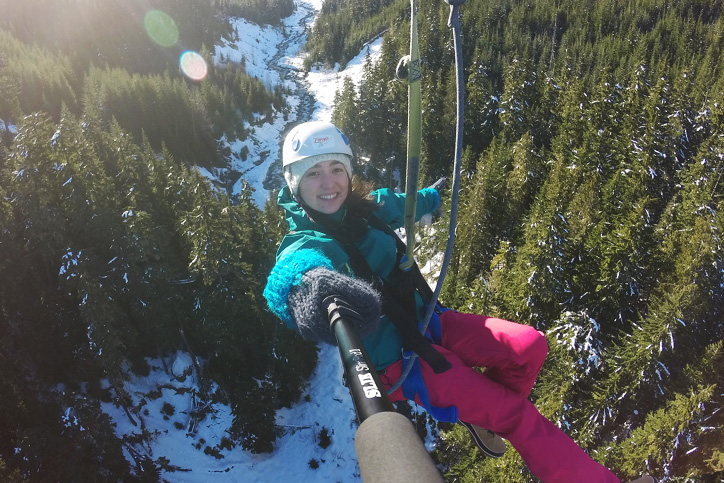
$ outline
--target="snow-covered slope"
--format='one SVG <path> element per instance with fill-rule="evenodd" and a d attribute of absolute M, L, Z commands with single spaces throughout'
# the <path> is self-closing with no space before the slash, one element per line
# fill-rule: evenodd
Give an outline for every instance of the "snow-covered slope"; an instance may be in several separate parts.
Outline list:
<path fill-rule="evenodd" d="M 235 38 L 222 40 L 215 50 L 214 59 L 217 63 L 243 63 L 248 74 L 259 78 L 269 90 L 281 85 L 292 93 L 285 98 L 292 111 L 286 118 L 281 112 L 276 112 L 273 119 L 260 120 L 261 125 L 246 126 L 252 133 L 245 141 L 227 142 L 232 154 L 232 170 L 243 174 L 233 188 L 233 194 L 239 194 L 244 180 L 256 190 L 254 198 L 258 207 L 263 207 L 269 195 L 263 184 L 269 170 L 280 158 L 280 143 L 287 128 L 295 123 L 310 120 L 330 120 L 335 92 L 341 88 L 345 77 L 360 78 L 365 54 L 369 51 L 373 57 L 380 52 L 381 39 L 376 40 L 364 48 L 358 57 L 352 60 L 341 73 L 338 68 L 331 70 L 316 69 L 308 73 L 302 70 L 304 54 L 300 51 L 306 40 L 307 33 L 322 6 L 323 0 L 305 0 L 297 2 L 297 11 L 285 20 L 282 28 L 261 27 L 240 18 L 234 21 Z M 239 154 L 245 146 L 250 153 L 243 161 Z M 210 178 L 216 178 L 219 173 L 204 172 Z"/>
<path fill-rule="evenodd" d="M 126 383 L 125 389 L 133 399 L 132 405 L 144 408 L 132 421 L 122 408 L 104 403 L 104 410 L 114 419 L 118 436 L 140 435 L 144 430 L 152 434 L 149 443 L 127 444 L 127 458 L 132 461 L 135 453 L 148 456 L 155 461 L 168 461 L 161 477 L 170 482 L 275 482 L 279 481 L 346 482 L 360 481 L 353 441 L 357 425 L 351 398 L 342 383 L 342 368 L 336 347 L 323 346 L 320 353 L 320 362 L 310 381 L 307 392 L 294 407 L 278 411 L 276 424 L 285 431 L 270 454 L 255 455 L 223 444 L 232 421 L 230 408 L 220 403 L 205 407 L 201 417 L 195 418 L 194 394 L 198 383 L 190 356 L 182 351 L 167 360 L 149 360 L 152 370 L 148 377 L 134 377 Z M 246 144 L 251 154 L 246 162 L 236 159 L 234 169 L 244 173 L 243 178 L 255 188 L 255 202 L 262 207 L 270 195 L 262 184 L 269 168 L 279 156 L 279 142 L 288 126 L 309 119 L 330 120 L 334 94 L 347 75 L 359 82 L 364 57 L 368 50 L 374 56 L 380 51 L 381 39 L 371 44 L 343 70 L 316 70 L 308 74 L 301 71 L 303 59 L 300 50 L 306 39 L 306 32 L 323 4 L 322 0 L 299 0 L 297 12 L 286 19 L 282 28 L 260 27 L 238 18 L 235 22 L 237 38 L 223 41 L 215 53 L 215 62 L 244 62 L 248 73 L 260 78 L 269 88 L 281 84 L 291 91 L 288 102 L 295 109 L 287 119 L 279 112 L 271 121 L 255 127 L 251 139 L 231 145 L 232 153 L 238 153 Z M 326 428 L 332 443 L 324 449 L 319 444 L 321 431 Z M 305 111 L 304 102 L 312 106 Z"/>
<path fill-rule="evenodd" d="M 104 403 L 104 410 L 115 420 L 117 435 L 139 435 L 146 431 L 151 434 L 151 443 L 133 444 L 127 452 L 129 460 L 133 459 L 132 452 L 147 456 L 156 461 L 163 457 L 168 461 L 161 477 L 170 482 L 186 483 L 227 482 L 271 482 L 294 481 L 317 482 L 351 482 L 359 480 L 353 441 L 357 423 L 348 390 L 341 383 L 342 371 L 337 348 L 325 345 L 320 354 L 320 362 L 311 379 L 308 390 L 294 407 L 278 411 L 276 424 L 286 433 L 277 440 L 273 453 L 255 455 L 238 448 L 223 447 L 232 420 L 230 407 L 215 403 L 203 411 L 204 417 L 198 424 L 191 424 L 194 406 L 194 394 L 198 387 L 191 359 L 187 353 L 179 352 L 165 362 L 171 373 L 166 374 L 162 360 L 150 360 L 152 371 L 148 377 L 134 377 L 126 383 L 126 389 L 132 397 L 132 406 L 141 408 L 140 416 L 134 416 L 135 426 L 122 408 Z M 325 427 L 331 439 L 331 444 L 324 449 L 319 445 L 321 432 Z"/>

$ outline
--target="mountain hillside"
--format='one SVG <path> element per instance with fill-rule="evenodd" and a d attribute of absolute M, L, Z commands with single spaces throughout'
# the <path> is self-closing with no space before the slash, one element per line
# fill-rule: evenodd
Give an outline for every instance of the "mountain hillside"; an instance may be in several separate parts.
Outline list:
<path fill-rule="evenodd" d="M 282 327 L 267 309 L 261 293 L 286 225 L 272 200 L 279 185 L 279 143 L 290 124 L 310 119 L 331 119 L 347 133 L 370 181 L 397 189 L 404 178 L 407 86 L 395 78 L 395 67 L 408 48 L 410 2 L 406 0 L 218 0 L 121 2 L 108 0 L 0 0 L 0 383 L 0 481 L 275 481 L 296 475 L 311 481 L 358 480 L 351 442 L 355 422 L 333 348 L 310 345 Z M 723 203 L 724 139 L 724 23 L 721 0 L 468 1 L 461 8 L 466 91 L 463 172 L 455 251 L 441 298 L 448 307 L 527 323 L 546 333 L 551 351 L 532 396 L 536 406 L 596 458 L 626 480 L 646 471 L 666 481 L 715 483 L 724 479 L 724 317 Z M 423 185 L 450 174 L 455 136 L 454 70 L 447 2 L 419 1 L 423 65 Z M 536 482 L 514 450 L 498 461 L 482 458 L 462 429 L 440 424 L 441 433 L 426 437 L 448 481 Z M 419 262 L 436 261 L 445 241 L 445 220 L 420 235 Z"/>
<path fill-rule="evenodd" d="M 635 0 L 590 2 L 493 0 L 485 2 L 467 1 L 461 8 L 466 90 L 463 174 L 455 253 L 441 298 L 448 306 L 526 323 L 546 332 L 552 352 L 534 391 L 536 405 L 599 460 L 625 478 L 647 471 L 673 481 L 720 481 L 722 474 L 722 356 L 724 276 L 722 253 L 723 153 L 722 3 L 718 1 Z M 344 63 L 348 54 L 334 46 L 349 45 L 372 24 L 385 31 L 379 62 L 367 66 L 360 86 L 348 85 L 338 93 L 333 119 L 360 148 L 360 155 L 370 159 L 366 171 L 384 185 L 394 184 L 394 171 L 404 171 L 406 85 L 394 79 L 394 66 L 407 49 L 409 2 L 330 2 L 307 44 L 320 63 Z M 454 68 L 446 2 L 419 2 L 423 83 L 423 179 L 429 183 L 451 172 L 455 133 Z M 512 451 L 501 461 L 479 460 L 462 430 L 454 430 L 443 438 L 437 453 L 454 481 L 535 481 L 531 475 L 520 475 L 520 458 Z M 445 245 L 445 229 L 422 241 L 435 254 Z M 338 21 L 351 29 L 328 29 Z"/>

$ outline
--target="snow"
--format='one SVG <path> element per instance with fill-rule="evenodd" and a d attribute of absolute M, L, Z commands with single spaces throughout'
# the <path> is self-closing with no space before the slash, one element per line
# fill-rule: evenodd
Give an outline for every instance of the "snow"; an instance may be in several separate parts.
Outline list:
<path fill-rule="evenodd" d="M 351 77 L 357 84 L 361 78 L 365 55 L 369 52 L 373 60 L 381 51 L 382 37 L 368 44 L 356 58 L 349 62 L 343 71 L 339 71 L 339 64 L 333 69 L 314 68 L 310 73 L 304 72 L 302 67 L 305 55 L 301 50 L 306 40 L 306 31 L 311 28 L 317 13 L 321 10 L 323 0 L 304 0 L 297 2 L 297 10 L 283 22 L 283 28 L 261 27 L 242 19 L 234 19 L 233 24 L 238 37 L 231 39 L 224 39 L 214 52 L 214 61 L 220 64 L 231 62 L 243 63 L 248 74 L 261 80 L 269 90 L 281 85 L 292 92 L 286 98 L 292 112 L 286 117 L 280 112 L 275 112 L 273 119 L 245 126 L 252 133 L 247 140 L 233 142 L 225 141 L 232 154 L 231 168 L 243 175 L 232 189 L 232 194 L 240 194 L 244 181 L 256 189 L 253 198 L 256 205 L 263 208 L 270 194 L 262 185 L 270 167 L 281 158 L 280 146 L 284 131 L 289 125 L 308 120 L 331 120 L 334 97 L 337 90 L 341 90 L 345 77 Z M 305 119 L 302 109 L 305 88 L 314 96 L 315 101 L 311 119 Z M 218 173 L 200 170 L 207 178 L 216 179 Z M 250 151 L 245 162 L 239 154 L 245 146 Z"/>
<path fill-rule="evenodd" d="M 0 119 L 0 136 L 4 132 L 8 132 L 14 135 L 17 134 L 17 126 L 2 119 Z M 18 177 L 22 177 L 22 169 L 18 172 L 12 172 Z"/>
<path fill-rule="evenodd" d="M 171 371 L 172 375 L 177 378 L 183 377 L 186 373 L 188 371 L 192 370 L 193 366 L 193 362 L 191 357 L 188 353 L 182 352 L 178 352 L 174 360 Z"/>
<path fill-rule="evenodd" d="M 342 384 L 343 371 L 337 347 L 322 345 L 320 349 L 318 365 L 309 382 L 307 391 L 294 406 L 277 412 L 276 425 L 284 430 L 270 454 L 255 454 L 225 445 L 232 419 L 230 406 L 219 403 L 210 404 L 196 427 L 192 414 L 198 389 L 198 376 L 190 354 L 180 351 L 169 358 L 148 360 L 151 370 L 147 377 L 131 375 L 124 388 L 140 411 L 132 413 L 133 422 L 123 408 L 110 403 L 103 403 L 103 410 L 114 420 L 118 437 L 139 435 L 145 430 L 153 433 L 149 443 L 132 443 L 132 450 L 157 461 L 164 457 L 167 462 L 160 477 L 171 483 L 312 481 L 317 482 L 361 482 L 354 447 L 354 437 L 357 425 L 353 404 L 347 388 Z M 324 0 L 297 0 L 297 12 L 285 20 L 282 27 L 260 27 L 238 18 L 235 22 L 238 39 L 224 39 L 215 51 L 214 62 L 244 62 L 248 74 L 258 77 L 269 88 L 282 84 L 291 91 L 287 101 L 293 108 L 286 120 L 280 112 L 267 122 L 253 126 L 253 133 L 247 141 L 229 143 L 232 153 L 239 153 L 245 144 L 249 149 L 248 161 L 234 160 L 232 165 L 255 190 L 254 202 L 262 208 L 270 194 L 262 185 L 267 172 L 280 155 L 280 141 L 289 125 L 303 121 L 301 107 L 304 87 L 314 95 L 313 120 L 330 120 L 335 93 L 348 75 L 358 84 L 368 49 L 373 59 L 381 50 L 382 38 L 373 41 L 342 70 L 316 68 L 308 74 L 301 71 L 304 55 L 301 51 L 306 35 Z M 325 450 L 319 446 L 319 435 L 324 427 L 328 430 L 332 443 Z M 128 443 L 124 446 L 128 461 L 134 462 Z M 214 173 L 203 170 L 205 177 L 214 178 Z M 241 191 L 241 181 L 233 189 L 235 194 Z M 319 468 L 310 467 L 311 460 L 316 460 Z M 284 78 L 282 72 L 292 73 Z"/>
<path fill-rule="evenodd" d="M 342 72 L 339 72 L 339 65 L 338 63 L 332 71 L 316 68 L 312 69 L 307 75 L 307 79 L 310 84 L 310 89 L 314 94 L 316 101 L 314 120 L 331 120 L 334 99 L 336 91 L 341 91 L 345 78 L 350 77 L 358 85 L 361 78 L 364 65 L 364 60 L 368 52 L 372 59 L 378 58 L 381 51 L 383 37 L 380 37 L 364 46 L 360 54 L 350 61 Z"/>
<path fill-rule="evenodd" d="M 321 347 L 319 363 L 310 381 L 307 392 L 293 408 L 278 410 L 276 424 L 287 433 L 277 440 L 274 451 L 268 454 L 252 454 L 239 448 L 219 448 L 232 421 L 231 409 L 226 405 L 216 403 L 211 405 L 208 413 L 192 435 L 189 428 L 198 381 L 190 356 L 179 350 L 171 363 L 171 375 L 164 372 L 162 360 L 148 360 L 153 369 L 147 377 L 133 376 L 125 385 L 132 399 L 132 406 L 141 408 L 134 425 L 123 409 L 108 403 L 103 403 L 103 409 L 116 422 L 116 432 L 119 436 L 140 434 L 143 427 L 156 434 L 149 445 L 134 445 L 134 450 L 148 455 L 155 460 L 164 456 L 169 462 L 161 477 L 168 481 L 181 483 L 208 482 L 212 477 L 214 482 L 266 482 L 287 481 L 350 482 L 359 480 L 353 441 L 357 425 L 353 406 L 347 389 L 341 384 L 342 370 L 337 348 L 328 345 Z M 332 443 L 324 450 L 317 444 L 321 428 L 328 428 Z M 318 469 L 312 469 L 309 464 L 312 459 L 319 463 Z"/>
<path fill-rule="evenodd" d="M 242 18 L 237 18 L 233 23 L 234 30 L 238 38 L 232 39 L 222 39 L 222 45 L 216 48 L 214 54 L 214 63 L 222 65 L 228 63 L 234 63 L 243 64 L 248 75 L 259 78 L 268 90 L 281 84 L 281 79 L 276 71 L 268 69 L 268 65 L 277 51 L 277 45 L 281 42 L 282 36 L 280 32 L 270 26 L 262 27 L 247 21 Z M 303 11 L 299 9 L 295 15 Z"/>

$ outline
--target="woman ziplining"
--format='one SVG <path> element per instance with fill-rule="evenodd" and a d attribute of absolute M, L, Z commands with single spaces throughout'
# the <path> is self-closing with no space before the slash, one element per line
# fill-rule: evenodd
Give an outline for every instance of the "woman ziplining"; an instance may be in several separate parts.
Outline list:
<path fill-rule="evenodd" d="M 534 328 L 501 319 L 443 309 L 436 303 L 454 240 L 462 146 L 463 78 L 459 10 L 465 0 L 445 0 L 451 7 L 448 24 L 453 30 L 457 80 L 457 126 L 450 229 L 441 275 L 434 293 L 423 279 L 408 247 L 393 232 L 404 226 L 411 246 L 414 242 L 414 225 L 423 215 L 440 210 L 440 186 L 417 190 L 421 133 L 419 53 L 417 47 L 417 0 L 411 0 L 410 54 L 405 65 L 409 84 L 407 189 L 404 195 L 387 189 L 375 190 L 353 176 L 351 148 L 345 135 L 330 122 L 301 123 L 286 136 L 283 148 L 283 170 L 286 183 L 277 200 L 284 209 L 290 230 L 277 251 L 277 263 L 269 277 L 265 293 L 270 307 L 291 329 L 298 329 L 305 339 L 336 343 L 324 322 L 315 327 L 305 320 L 306 307 L 293 307 L 307 298 L 293 296 L 301 289 L 303 275 L 320 265 L 368 283 L 381 293 L 381 318 L 359 327 L 364 346 L 393 402 L 411 400 L 423 406 L 437 420 L 462 423 L 468 430 L 479 448 L 488 456 L 501 457 L 507 447 L 501 437 L 509 441 L 535 475 L 546 483 L 621 482 L 612 472 L 589 457 L 569 436 L 540 414 L 528 398 L 549 350 L 544 334 Z M 644 476 L 631 483 L 656 483 L 652 476 Z M 276 271 L 290 273 L 292 277 L 277 277 Z"/>
<path fill-rule="evenodd" d="M 533 474 L 546 483 L 620 482 L 611 471 L 593 460 L 571 438 L 539 413 L 528 397 L 547 354 L 547 343 L 544 335 L 532 327 L 496 318 L 437 308 L 423 339 L 417 331 L 417 322 L 423 318 L 429 293 L 417 282 L 414 273 L 400 270 L 403 249 L 392 230 L 403 226 L 406 196 L 387 189 L 371 191 L 366 184 L 353 177 L 351 148 L 344 134 L 331 123 L 318 121 L 297 125 L 286 137 L 283 149 L 283 166 L 286 183 L 277 201 L 285 210 L 290 232 L 283 240 L 277 253 L 277 266 L 285 270 L 295 267 L 314 268 L 307 262 L 310 252 L 321 255 L 336 272 L 368 282 L 382 293 L 382 316 L 374 326 L 367 327 L 363 339 L 364 346 L 387 389 L 396 382 L 402 370 L 405 351 L 412 348 L 420 356 L 408 379 L 390 395 L 392 401 L 414 400 L 438 419 L 461 422 L 468 428 L 483 451 L 490 456 L 501 456 L 505 447 L 502 436 L 517 450 Z M 305 310 L 296 310 L 297 317 L 291 316 L 286 301 L 294 286 L 277 286 L 278 279 L 270 277 L 265 292 L 271 309 L 292 329 L 298 329 L 306 339 L 335 343 L 330 335 L 307 325 L 300 315 Z M 440 195 L 435 188 L 419 190 L 415 216 L 416 220 L 439 209 Z M 651 476 L 645 476 L 634 481 L 641 483 L 655 481 Z M 477 372 L 477 367 L 486 367 L 485 373 Z"/>

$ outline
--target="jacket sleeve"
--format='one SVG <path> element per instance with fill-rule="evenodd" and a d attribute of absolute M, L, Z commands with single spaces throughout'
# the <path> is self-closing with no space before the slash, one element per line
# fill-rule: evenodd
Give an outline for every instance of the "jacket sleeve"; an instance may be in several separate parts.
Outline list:
<path fill-rule="evenodd" d="M 348 255 L 339 243 L 324 233 L 308 230 L 297 232 L 293 232 L 285 236 L 278 249 L 276 257 L 277 263 L 284 256 L 293 252 L 304 249 L 312 249 L 320 252 L 331 262 L 333 269 L 338 271 L 343 274 L 352 276 L 352 272 Z"/>
<path fill-rule="evenodd" d="M 288 303 L 288 299 L 292 288 L 300 284 L 303 276 L 307 272 L 316 268 L 332 269 L 331 262 L 319 251 L 311 249 L 302 249 L 304 250 L 287 251 L 280 257 L 267 278 L 267 282 L 263 294 L 270 310 L 274 313 L 290 328 L 296 328 Z"/>
<path fill-rule="evenodd" d="M 374 200 L 379 206 L 376 212 L 377 216 L 388 224 L 391 228 L 396 229 L 401 228 L 404 224 L 405 205 L 406 197 L 404 193 L 396 193 L 390 189 L 385 188 L 371 192 Z M 439 207 L 440 201 L 440 197 L 437 191 L 432 188 L 425 188 L 418 191 L 415 221 L 419 221 L 423 215 L 434 212 Z"/>
<path fill-rule="evenodd" d="M 321 233 L 309 230 L 298 232 L 293 232 L 285 236 L 277 252 L 276 263 L 268 277 L 264 293 L 269 309 L 283 321 L 287 327 L 293 329 L 297 327 L 292 318 L 288 302 L 289 295 L 293 287 L 298 284 L 304 273 L 317 267 L 327 268 L 348 276 L 354 276 L 346 253 L 336 241 Z"/>

